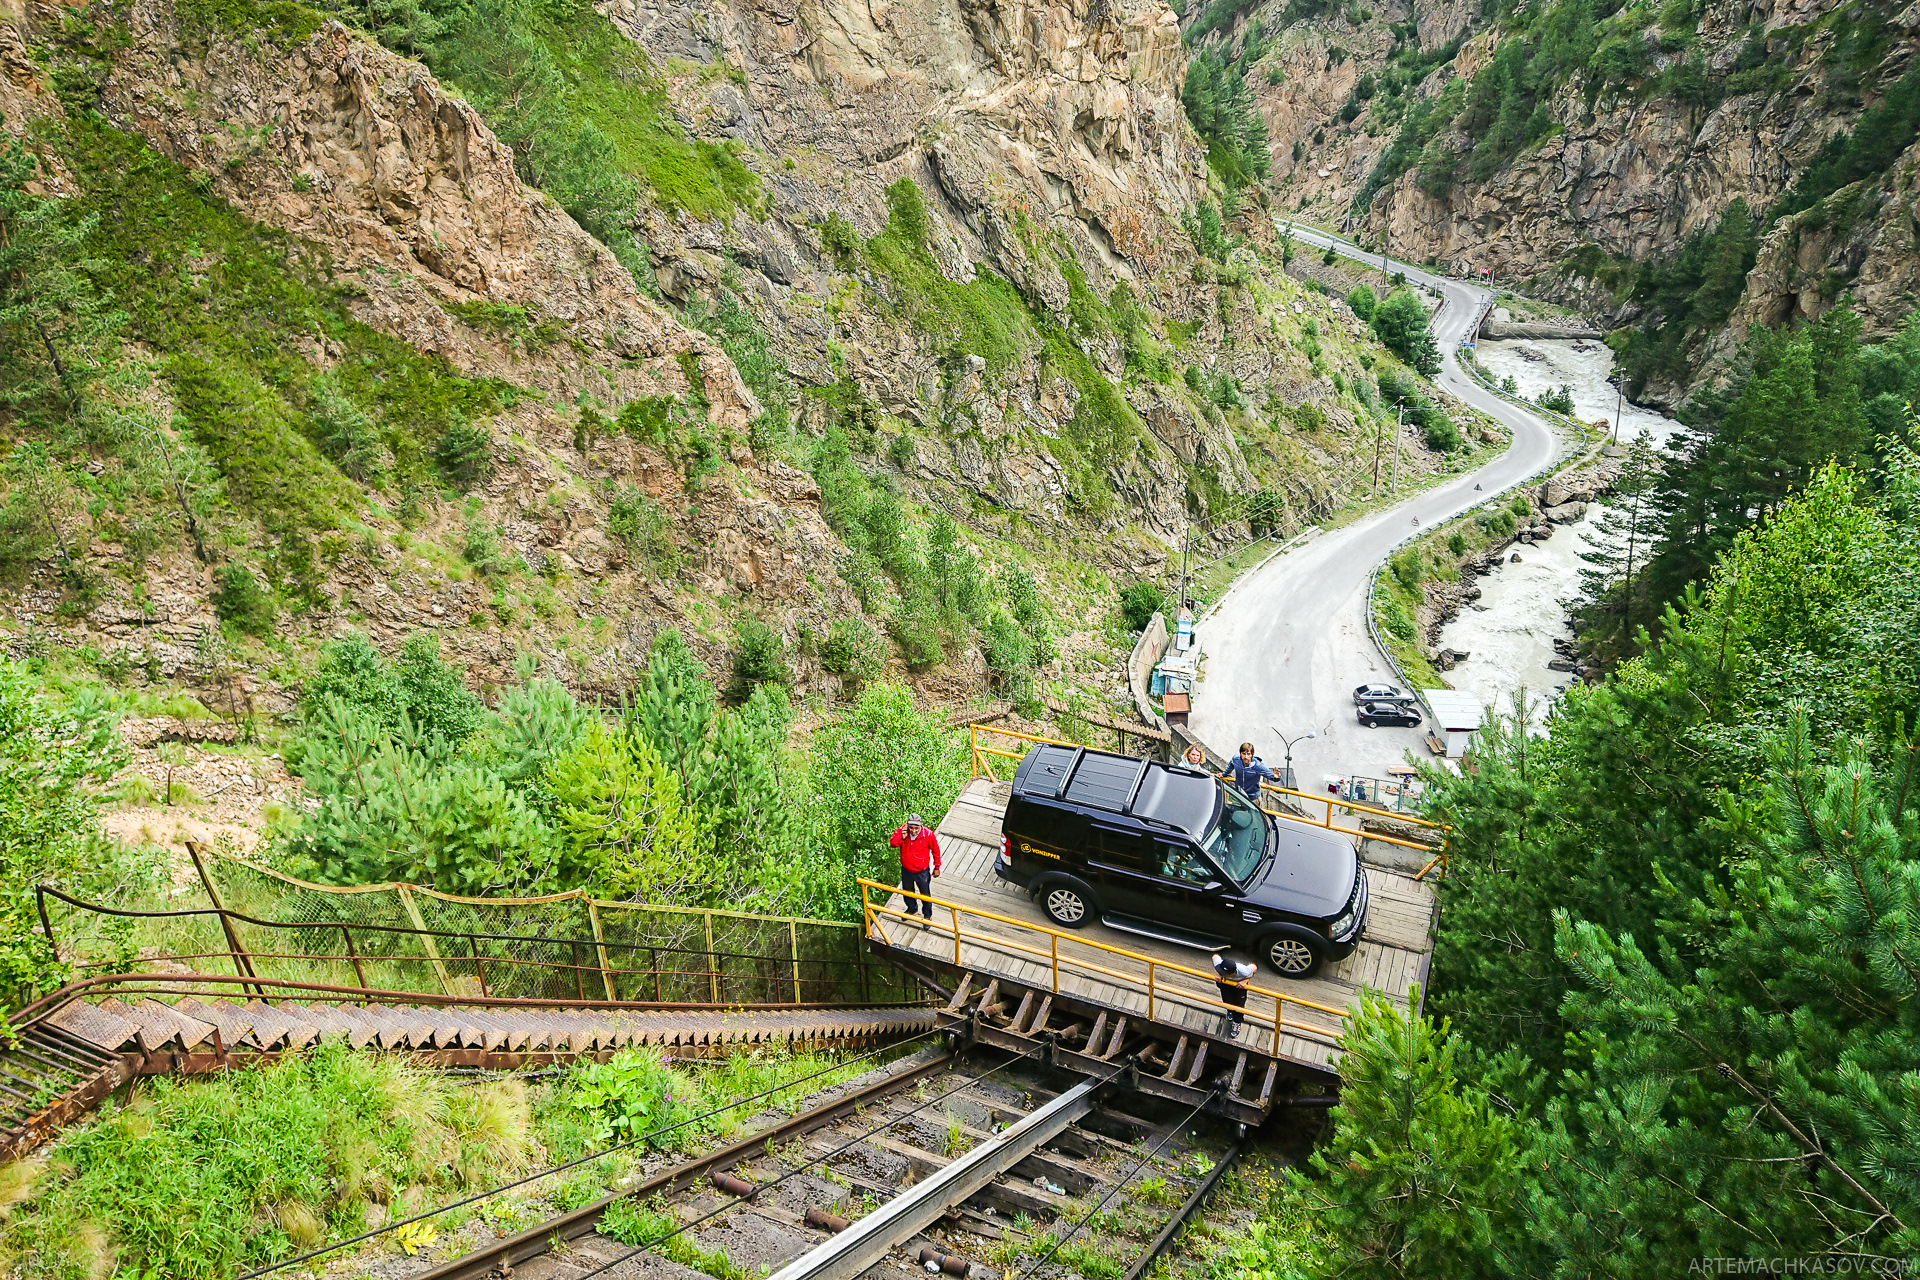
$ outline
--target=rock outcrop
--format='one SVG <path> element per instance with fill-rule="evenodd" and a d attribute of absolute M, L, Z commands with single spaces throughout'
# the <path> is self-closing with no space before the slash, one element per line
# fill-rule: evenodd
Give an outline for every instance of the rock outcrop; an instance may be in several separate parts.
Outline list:
<path fill-rule="evenodd" d="M 1393 12 L 1355 27 L 1330 15 L 1287 33 L 1270 59 L 1281 72 L 1280 84 L 1260 88 L 1287 203 L 1408 258 L 1524 284 L 1528 292 L 1584 309 L 1609 328 L 1639 317 L 1593 266 L 1664 262 L 1696 232 L 1713 229 L 1736 197 L 1762 212 L 1792 187 L 1824 144 L 1841 135 L 1907 70 L 1920 29 L 1920 7 L 1846 5 L 1837 0 L 1711 0 L 1699 14 L 1692 42 L 1679 46 L 1655 24 L 1645 31 L 1648 63 L 1641 89 L 1594 91 L 1578 73 L 1543 104 L 1553 131 L 1480 181 L 1462 177 L 1435 195 L 1411 168 L 1356 211 L 1351 206 L 1398 132 L 1396 122 L 1376 129 L 1365 109 L 1343 125 L 1341 108 L 1364 76 L 1384 72 Z M 1649 404 L 1672 405 L 1724 369 L 1747 326 L 1819 315 L 1844 294 L 1862 315 L 1868 338 L 1889 334 L 1920 301 L 1920 254 L 1911 215 L 1917 151 L 1911 148 L 1865 193 L 1837 193 L 1821 206 L 1778 224 L 1767 238 L 1738 308 L 1719 333 L 1697 351 L 1687 377 L 1657 379 L 1635 395 Z M 1459 53 L 1408 94 L 1433 99 L 1457 76 L 1471 81 L 1497 47 L 1500 31 L 1473 28 L 1475 9 L 1451 3 L 1418 13 L 1418 46 L 1429 51 L 1460 38 Z M 1779 74 L 1765 88 L 1728 94 L 1717 91 L 1759 48 Z M 1649 88 L 1658 75 L 1697 56 L 1705 98 Z M 1865 25 L 1884 39 L 1885 56 L 1870 68 L 1855 67 L 1849 32 Z M 1440 133 L 1428 150 L 1463 155 L 1472 140 L 1457 131 Z M 1246 14 L 1276 26 L 1272 12 Z"/>

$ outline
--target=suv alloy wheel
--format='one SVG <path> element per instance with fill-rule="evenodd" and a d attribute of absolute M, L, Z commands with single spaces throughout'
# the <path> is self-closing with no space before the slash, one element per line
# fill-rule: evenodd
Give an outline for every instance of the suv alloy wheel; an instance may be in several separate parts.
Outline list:
<path fill-rule="evenodd" d="M 1093 917 L 1093 910 L 1085 890 L 1073 883 L 1066 881 L 1052 881 L 1042 885 L 1041 896 L 1044 910 L 1049 919 L 1062 928 L 1077 929 L 1088 923 Z"/>
<path fill-rule="evenodd" d="M 1294 978 L 1308 978 L 1319 969 L 1324 957 L 1323 949 L 1309 941 L 1303 931 L 1297 932 L 1289 930 L 1270 933 L 1261 939 L 1258 948 L 1272 969 L 1283 977 Z"/>

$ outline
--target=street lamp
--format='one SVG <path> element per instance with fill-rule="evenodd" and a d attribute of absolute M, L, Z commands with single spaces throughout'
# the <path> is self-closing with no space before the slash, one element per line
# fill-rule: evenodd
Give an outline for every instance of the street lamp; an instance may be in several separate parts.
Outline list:
<path fill-rule="evenodd" d="M 1298 790 L 1297 784 L 1291 763 L 1291 753 L 1293 745 L 1298 742 L 1315 738 L 1317 734 L 1314 730 L 1292 738 L 1280 733 L 1276 726 L 1271 729 L 1282 742 L 1285 753 L 1285 761 L 1282 772 L 1281 787 L 1291 790 Z"/>
<path fill-rule="evenodd" d="M 1625 374 L 1621 372 L 1609 379 L 1616 388 L 1616 412 L 1613 419 L 1612 442 L 1617 445 L 1618 439 L 1618 433 L 1623 405 Z"/>

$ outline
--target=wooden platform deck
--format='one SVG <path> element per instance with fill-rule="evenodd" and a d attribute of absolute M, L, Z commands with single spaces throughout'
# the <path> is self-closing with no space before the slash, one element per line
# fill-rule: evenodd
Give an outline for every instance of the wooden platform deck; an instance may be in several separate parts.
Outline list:
<path fill-rule="evenodd" d="M 1363 861 L 1372 895 L 1368 926 L 1357 952 L 1306 980 L 1283 980 L 1263 966 L 1254 981 L 1256 989 L 1248 1004 L 1248 1029 L 1231 1041 L 1217 1034 L 1219 1011 L 1205 953 L 1092 924 L 1072 933 L 1059 933 L 1023 891 L 993 875 L 1009 784 L 982 778 L 968 785 L 937 828 L 944 855 L 943 875 L 933 882 L 934 916 L 926 928 L 900 918 L 906 901 L 896 892 L 874 918 L 871 943 L 952 975 L 975 974 L 974 990 L 990 978 L 1122 1017 L 1172 1043 L 1210 1042 L 1216 1050 L 1253 1050 L 1294 1076 L 1337 1076 L 1341 1012 L 1356 1005 L 1363 990 L 1378 991 L 1404 1006 L 1414 985 L 1425 985 L 1436 903 L 1433 889 L 1404 870 Z"/>

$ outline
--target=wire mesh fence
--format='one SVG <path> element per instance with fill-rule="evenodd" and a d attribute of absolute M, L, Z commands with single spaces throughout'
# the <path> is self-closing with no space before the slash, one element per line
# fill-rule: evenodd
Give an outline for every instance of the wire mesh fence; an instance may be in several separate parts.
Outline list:
<path fill-rule="evenodd" d="M 119 914 L 143 917 L 143 933 L 168 962 L 208 971 L 229 966 L 242 975 L 352 988 L 492 998 L 749 1005 L 919 1002 L 924 997 L 912 980 L 889 965 L 872 963 L 858 924 L 598 899 L 583 891 L 526 898 L 468 898 L 401 883 L 337 887 L 302 881 L 244 858 L 195 848 L 195 858 L 212 902 L 212 910 Z M 103 908 L 51 893 L 41 897 L 54 935 L 86 934 Z"/>

